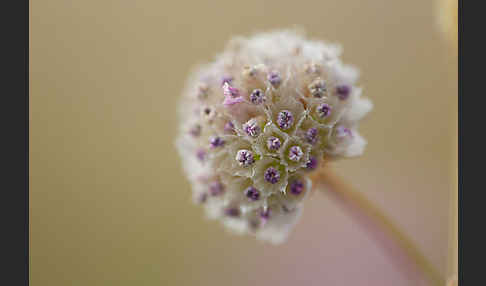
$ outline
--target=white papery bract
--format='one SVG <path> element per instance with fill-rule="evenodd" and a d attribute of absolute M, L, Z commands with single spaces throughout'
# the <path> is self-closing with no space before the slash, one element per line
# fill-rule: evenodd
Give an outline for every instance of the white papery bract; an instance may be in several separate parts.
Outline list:
<path fill-rule="evenodd" d="M 303 201 L 310 191 L 311 185 L 308 174 L 326 161 L 361 155 L 367 142 L 357 131 L 358 121 L 373 108 L 371 102 L 361 96 L 361 88 L 356 86 L 358 74 L 356 69 L 341 62 L 339 46 L 308 40 L 300 33 L 290 30 L 284 30 L 258 34 L 248 38 L 238 37 L 231 40 L 222 54 L 218 55 L 213 62 L 199 67 L 191 74 L 179 106 L 180 133 L 176 142 L 184 169 L 192 185 L 195 203 L 204 205 L 208 217 L 221 220 L 227 227 L 240 234 L 251 233 L 261 239 L 276 243 L 283 242 L 301 214 Z"/>

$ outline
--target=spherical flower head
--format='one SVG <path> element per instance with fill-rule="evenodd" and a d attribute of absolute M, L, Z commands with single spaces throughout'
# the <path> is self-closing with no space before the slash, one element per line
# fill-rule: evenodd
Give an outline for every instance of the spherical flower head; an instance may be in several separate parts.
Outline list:
<path fill-rule="evenodd" d="M 198 149 L 196 152 L 196 157 L 197 157 L 200 162 L 201 160 L 201 162 L 205 160 L 207 153 L 204 149 Z"/>
<path fill-rule="evenodd" d="M 351 130 L 343 126 L 340 126 L 336 127 L 336 137 L 340 139 L 343 139 L 348 138 L 352 136 L 352 134 Z"/>
<path fill-rule="evenodd" d="M 371 102 L 361 96 L 361 89 L 357 84 L 358 74 L 355 68 L 341 63 L 339 46 L 306 39 L 301 33 L 286 30 L 259 34 L 249 37 L 237 37 L 230 41 L 225 50 L 212 62 L 196 69 L 189 78 L 179 106 L 179 117 L 180 131 L 176 144 L 184 171 L 191 183 L 195 201 L 204 208 L 209 218 L 220 220 L 227 227 L 240 234 L 249 234 L 273 243 L 280 243 L 284 241 L 299 218 L 310 186 L 308 175 L 320 165 L 332 160 L 361 155 L 366 142 L 357 129 L 360 121 L 372 108 Z"/>

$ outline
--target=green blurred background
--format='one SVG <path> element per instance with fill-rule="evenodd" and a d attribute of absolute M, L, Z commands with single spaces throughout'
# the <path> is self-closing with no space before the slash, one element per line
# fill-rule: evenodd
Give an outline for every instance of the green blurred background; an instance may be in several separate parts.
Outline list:
<path fill-rule="evenodd" d="M 448 239 L 451 214 L 450 193 L 456 189 L 457 143 L 457 60 L 444 40 L 437 22 L 438 2 L 420 0 L 398 1 L 379 0 L 317 1 L 222 1 L 88 0 L 82 1 L 40 0 L 31 2 L 30 101 L 30 158 L 31 284 L 35 286 L 86 285 L 413 285 L 374 241 L 336 205 L 322 194 L 316 193 L 306 202 L 304 214 L 286 244 L 277 247 L 226 232 L 219 223 L 205 220 L 202 209 L 192 205 L 189 185 L 183 174 L 173 143 L 177 128 L 175 108 L 187 74 L 194 64 L 211 60 L 231 36 L 299 25 L 312 37 L 343 44 L 343 61 L 359 66 L 364 94 L 374 102 L 375 108 L 360 127 L 369 144 L 363 157 L 336 163 L 337 172 L 388 214 L 406 231 L 443 275 L 448 274 Z"/>

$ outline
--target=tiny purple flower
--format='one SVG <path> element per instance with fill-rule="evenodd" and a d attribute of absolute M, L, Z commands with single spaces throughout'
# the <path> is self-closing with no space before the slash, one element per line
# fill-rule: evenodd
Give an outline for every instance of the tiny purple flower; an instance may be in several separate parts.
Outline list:
<path fill-rule="evenodd" d="M 252 152 L 248 150 L 243 149 L 238 151 L 237 150 L 236 161 L 238 161 L 239 165 L 242 166 L 246 167 L 251 165 L 255 162 L 254 157 Z"/>
<path fill-rule="evenodd" d="M 351 130 L 343 126 L 338 126 L 336 129 L 336 137 L 340 139 L 343 139 L 349 136 L 350 138 L 352 135 L 352 134 Z"/>
<path fill-rule="evenodd" d="M 227 134 L 235 134 L 234 124 L 230 121 L 228 121 L 224 126 L 224 133 Z"/>
<path fill-rule="evenodd" d="M 317 168 L 318 162 L 316 158 L 314 157 L 310 157 L 309 161 L 306 164 L 306 169 L 309 170 L 313 170 Z"/>
<path fill-rule="evenodd" d="M 320 118 L 324 118 L 330 115 L 331 111 L 331 106 L 325 103 L 321 103 L 323 104 L 318 105 L 317 110 L 316 108 L 317 113 Z"/>
<path fill-rule="evenodd" d="M 351 89 L 348 85 L 338 85 L 336 89 L 337 94 L 340 100 L 344 100 L 347 99 L 350 93 Z"/>
<path fill-rule="evenodd" d="M 317 142 L 318 132 L 317 128 L 316 128 L 313 127 L 308 129 L 305 135 L 305 137 L 308 143 L 313 144 L 315 144 Z"/>
<path fill-rule="evenodd" d="M 267 148 L 270 150 L 274 151 L 278 150 L 281 146 L 281 142 L 279 138 L 272 136 L 270 136 L 267 140 Z"/>
<path fill-rule="evenodd" d="M 205 150 L 203 149 L 198 149 L 196 153 L 196 157 L 197 157 L 199 161 L 204 161 L 206 157 L 207 154 Z"/>
<path fill-rule="evenodd" d="M 294 195 L 299 195 L 304 189 L 304 185 L 302 181 L 300 180 L 294 180 L 290 185 L 290 192 Z"/>
<path fill-rule="evenodd" d="M 225 143 L 225 142 L 221 137 L 215 136 L 217 137 L 212 137 L 210 140 L 210 144 L 212 148 L 215 148 L 223 146 Z"/>
<path fill-rule="evenodd" d="M 309 90 L 312 95 L 313 96 L 317 98 L 322 98 L 327 89 L 324 81 L 325 80 L 317 79 L 311 83 L 308 87 Z"/>
<path fill-rule="evenodd" d="M 248 135 L 252 137 L 256 137 L 260 134 L 261 130 L 256 121 L 251 121 L 247 123 L 243 126 L 243 127 L 245 131 Z"/>
<path fill-rule="evenodd" d="M 296 162 L 300 160 L 303 156 L 304 154 L 301 147 L 299 146 L 291 146 L 289 150 L 289 156 L 288 154 L 289 159 Z"/>
<path fill-rule="evenodd" d="M 278 72 L 274 71 L 272 71 L 268 76 L 268 80 L 270 83 L 274 88 L 278 88 L 278 87 L 281 83 L 281 78 Z"/>
<path fill-rule="evenodd" d="M 252 186 L 250 186 L 244 191 L 245 195 L 250 199 L 248 200 L 255 201 L 259 200 L 260 196 L 260 191 Z"/>
<path fill-rule="evenodd" d="M 262 90 L 260 89 L 254 89 L 250 95 L 250 100 L 252 103 L 257 105 L 263 103 L 264 99 L 264 94 Z"/>
<path fill-rule="evenodd" d="M 294 121 L 294 119 L 293 115 L 290 111 L 286 110 L 282 110 L 284 111 L 279 112 L 277 119 L 277 123 L 280 128 L 284 130 L 289 129 L 292 125 Z"/>
<path fill-rule="evenodd" d="M 225 210 L 225 215 L 232 217 L 238 217 L 240 214 L 240 209 L 236 207 L 230 207 Z"/>
<path fill-rule="evenodd" d="M 218 181 L 214 181 L 216 182 L 212 182 L 209 186 L 209 191 L 212 196 L 216 196 L 222 194 L 224 191 L 224 186 Z"/>
<path fill-rule="evenodd" d="M 264 173 L 264 179 L 268 182 L 272 184 L 274 184 L 278 182 L 280 178 L 280 174 L 278 170 L 273 167 L 268 167 Z"/>

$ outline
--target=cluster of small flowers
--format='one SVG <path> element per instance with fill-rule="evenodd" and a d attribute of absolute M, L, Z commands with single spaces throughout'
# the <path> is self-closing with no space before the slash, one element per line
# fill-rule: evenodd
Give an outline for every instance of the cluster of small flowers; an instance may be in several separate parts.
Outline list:
<path fill-rule="evenodd" d="M 372 107 L 371 102 L 360 96 L 361 89 L 355 86 L 358 74 L 354 68 L 342 64 L 339 58 L 340 49 L 336 46 L 308 40 L 299 33 L 292 31 L 276 31 L 247 38 L 240 37 L 233 39 L 222 54 L 212 63 L 201 67 L 192 74 L 182 98 L 179 111 L 181 130 L 176 143 L 184 169 L 192 184 L 195 202 L 204 205 L 209 217 L 219 219 L 227 226 L 238 233 L 251 233 L 262 239 L 277 243 L 283 242 L 302 212 L 302 201 L 310 191 L 311 185 L 308 174 L 326 161 L 360 155 L 366 143 L 357 131 L 358 122 Z"/>

